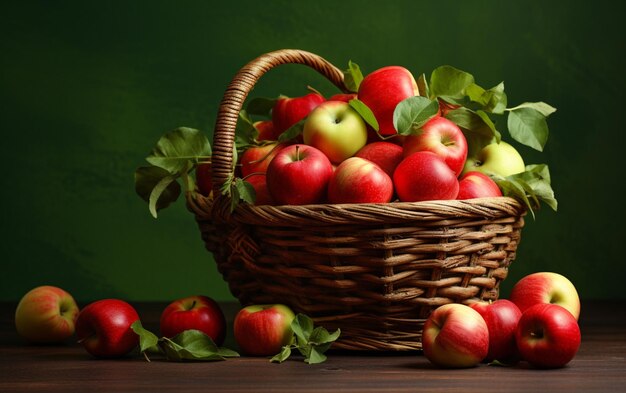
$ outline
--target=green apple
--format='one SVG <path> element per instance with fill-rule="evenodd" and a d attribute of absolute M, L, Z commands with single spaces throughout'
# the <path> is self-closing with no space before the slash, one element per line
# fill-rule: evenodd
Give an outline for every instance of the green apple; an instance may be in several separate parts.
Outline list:
<path fill-rule="evenodd" d="M 352 156 L 362 148 L 367 143 L 367 128 L 365 122 L 361 117 L 347 102 L 337 101 L 326 101 L 314 109 L 310 114 L 304 124 L 303 136 L 305 144 L 312 146 L 323 152 L 329 158 L 332 163 L 337 164 Z"/>
<path fill-rule="evenodd" d="M 493 174 L 499 175 L 504 177 L 525 171 L 525 165 L 523 159 L 517 150 L 508 143 L 502 141 L 499 143 L 495 142 L 487 145 L 480 150 L 476 156 L 467 158 L 462 174 L 472 171 L 478 171 L 488 175 Z"/>

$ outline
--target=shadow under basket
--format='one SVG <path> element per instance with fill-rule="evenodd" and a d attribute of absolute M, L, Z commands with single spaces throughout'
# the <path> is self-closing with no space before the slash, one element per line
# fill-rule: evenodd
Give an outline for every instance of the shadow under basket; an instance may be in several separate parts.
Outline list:
<path fill-rule="evenodd" d="M 334 348 L 353 350 L 398 351 L 421 349 L 421 335 L 423 323 L 433 309 L 447 303 L 469 303 L 479 300 L 497 300 L 500 282 L 505 279 L 520 240 L 524 211 L 517 201 L 507 197 L 477 199 L 465 201 L 442 201 L 407 203 L 291 206 L 256 206 L 242 205 L 230 214 L 230 202 L 219 199 L 215 201 L 199 195 L 188 194 L 187 205 L 194 213 L 207 248 L 213 254 L 219 270 L 227 282 L 232 293 L 243 305 L 282 303 L 288 305 L 297 313 L 304 313 L 329 330 L 341 329 L 342 333 Z"/>
<path fill-rule="evenodd" d="M 332 348 L 373 351 L 401 351 L 421 349 L 421 335 L 423 324 L 433 309 L 447 303 L 469 303 L 479 300 L 497 300 L 500 282 L 505 279 L 519 243 L 525 209 L 514 199 L 506 197 L 486 198 L 461 201 L 397 202 L 382 204 L 321 204 L 301 206 L 257 206 L 241 203 L 231 212 L 231 201 L 219 191 L 233 179 L 235 130 L 239 114 L 248 95 L 263 74 L 280 64 L 301 64 L 312 68 L 346 93 L 343 72 L 318 55 L 299 50 L 284 49 L 259 56 L 239 70 L 226 89 L 218 110 L 212 148 L 211 174 L 215 199 L 192 192 L 187 193 L 187 207 L 195 216 L 207 249 L 211 252 L 232 293 L 243 305 L 282 303 L 289 306 L 297 313 L 304 313 L 329 330 L 341 329 L 341 336 Z"/>

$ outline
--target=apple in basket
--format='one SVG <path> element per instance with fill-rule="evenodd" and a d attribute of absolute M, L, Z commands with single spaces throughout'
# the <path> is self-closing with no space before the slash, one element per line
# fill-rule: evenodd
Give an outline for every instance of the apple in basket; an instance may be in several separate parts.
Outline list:
<path fill-rule="evenodd" d="M 211 298 L 204 296 L 189 296 L 175 301 L 169 304 L 163 311 L 160 318 L 160 329 L 162 334 L 166 337 L 171 338 L 184 331 L 193 329 L 201 331 L 210 337 L 218 346 L 223 344 L 226 333 L 226 321 L 223 312 L 217 303 Z"/>
<path fill-rule="evenodd" d="M 337 164 L 352 156 L 367 143 L 367 129 L 366 124 L 362 118 L 347 102 L 339 101 L 326 101 L 315 108 L 309 115 L 304 124 L 303 133 L 303 139 L 305 144 L 315 147 L 321 151 L 329 158 L 332 163 Z"/>
<path fill-rule="evenodd" d="M 434 153 L 427 151 L 421 151 L 412 154 L 405 158 L 397 167 L 394 173 L 393 180 L 397 194 L 400 200 L 404 202 L 411 202 L 433 200 L 444 200 L 455 199 L 458 193 L 459 183 L 453 170 L 447 165 L 443 159 Z"/>
<path fill-rule="evenodd" d="M 258 134 L 256 138 L 259 141 L 264 141 L 273 140 L 275 132 L 273 122 L 270 120 L 260 120 L 262 121 L 257 121 L 253 123 L 253 127 L 257 130 Z"/>
<path fill-rule="evenodd" d="M 290 127 L 306 117 L 311 111 L 325 100 L 323 96 L 317 93 L 310 93 L 300 97 L 295 97 L 291 98 L 283 96 L 277 100 L 272 110 L 272 118 L 274 129 L 274 134 L 271 140 L 277 140 L 280 135 Z"/>
<path fill-rule="evenodd" d="M 242 155 L 240 160 L 241 168 L 241 173 L 243 177 L 247 176 L 254 173 L 265 173 L 271 161 L 284 146 L 275 142 L 260 146 L 253 146 L 245 150 Z"/>
<path fill-rule="evenodd" d="M 334 170 L 331 163 L 324 153 L 311 146 L 300 144 L 295 144 L 286 147 L 277 154 L 268 167 L 266 176 L 267 188 L 274 201 L 279 204 L 301 205 L 319 203 L 325 200 L 328 184 Z"/>
<path fill-rule="evenodd" d="M 75 330 L 75 324 L 79 311 L 77 304 L 71 295 L 63 289 L 47 285 L 34 288 L 24 295 L 18 304 L 15 314 L 15 324 L 17 332 L 20 336 L 33 343 L 47 343 L 60 342 L 72 336 Z"/>
<path fill-rule="evenodd" d="M 398 131 L 394 128 L 393 121 L 393 116 L 395 108 L 402 100 L 419 94 L 419 90 L 416 82 L 413 76 L 409 70 L 400 66 L 388 66 L 379 69 L 365 76 L 361 82 L 358 91 L 358 99 L 368 106 L 374 115 L 379 125 L 379 134 L 386 136 L 395 135 Z"/>
<path fill-rule="evenodd" d="M 139 319 L 137 312 L 131 305 L 124 301 L 117 299 L 102 299 L 89 304 L 80 312 L 76 324 L 76 334 L 80 344 L 92 355 L 98 357 L 120 357 L 126 355 L 139 344 L 139 336 L 131 329 L 131 325 Z"/>
<path fill-rule="evenodd" d="M 407 136 L 403 144 L 404 152 L 404 158 L 418 151 L 430 151 L 440 156 L 453 171 L 458 176 L 463 169 L 467 156 L 468 147 L 466 139 L 463 133 L 457 125 L 451 121 L 443 117 L 435 117 L 424 124 L 417 134 Z"/>
<path fill-rule="evenodd" d="M 291 323 L 296 316 L 289 307 L 279 304 L 272 305 L 252 305 L 245 307 L 239 311 L 234 320 L 234 337 L 241 350 L 246 354 L 252 356 L 271 356 L 280 352 L 283 346 L 291 344 L 293 337 L 293 332 L 291 328 Z"/>
<path fill-rule="evenodd" d="M 356 153 L 355 156 L 369 160 L 377 165 L 391 177 L 392 177 L 396 167 L 403 160 L 403 148 L 397 144 L 383 141 L 368 143 Z"/>
<path fill-rule="evenodd" d="M 471 171 L 478 171 L 487 174 L 495 174 L 504 177 L 522 172 L 526 169 L 523 159 L 517 150 L 513 146 L 501 140 L 499 143 L 492 143 L 487 145 L 480 150 L 477 155 L 468 157 L 464 166 L 463 173 Z"/>
<path fill-rule="evenodd" d="M 390 177 L 377 165 L 365 159 L 358 157 L 351 157 L 341 163 L 334 172 L 328 187 L 328 201 L 331 203 L 386 203 L 391 201 L 394 192 L 393 183 Z"/>
<path fill-rule="evenodd" d="M 459 191 L 457 196 L 457 200 L 461 200 L 484 197 L 495 197 L 502 196 L 502 192 L 498 186 L 489 176 L 477 171 L 470 171 L 461 176 L 459 180 Z"/>
<path fill-rule="evenodd" d="M 456 303 L 451 303 L 439 307 L 434 310 L 424 324 L 422 336 L 422 345 L 424 354 L 429 361 L 441 367 L 454 368 L 464 368 L 476 366 L 487 356 L 489 348 L 489 332 L 487 324 L 481 315 L 469 306 Z"/>

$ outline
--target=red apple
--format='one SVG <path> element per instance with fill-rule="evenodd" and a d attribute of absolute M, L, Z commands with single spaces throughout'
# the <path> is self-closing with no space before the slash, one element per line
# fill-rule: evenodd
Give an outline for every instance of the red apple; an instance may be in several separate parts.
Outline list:
<path fill-rule="evenodd" d="M 284 146 L 275 142 L 260 146 L 254 146 L 245 150 L 241 157 L 240 164 L 241 162 L 241 173 L 243 177 L 247 176 L 253 173 L 265 173 L 271 161 Z"/>
<path fill-rule="evenodd" d="M 386 136 L 398 134 L 393 124 L 393 113 L 398 103 L 405 99 L 419 94 L 418 87 L 414 78 L 410 71 L 403 67 L 397 66 L 388 66 L 379 69 L 367 75 L 362 81 L 359 87 L 358 94 L 358 99 L 368 106 L 376 118 L 379 125 L 379 133 Z"/>
<path fill-rule="evenodd" d="M 458 193 L 459 184 L 456 175 L 444 161 L 438 156 L 432 152 L 425 151 L 421 152 L 417 152 L 403 159 L 397 167 L 394 173 L 393 180 L 397 195 L 401 201 L 410 202 L 432 200 L 442 200 L 455 199 Z"/>
<path fill-rule="evenodd" d="M 256 194 L 255 205 L 274 205 L 275 203 L 268 191 L 267 187 L 266 178 L 266 174 L 252 174 L 244 179 L 252 185 L 254 189 Z"/>
<path fill-rule="evenodd" d="M 272 139 L 275 140 L 286 130 L 304 118 L 316 107 L 320 104 L 325 101 L 324 97 L 317 93 L 310 93 L 300 97 L 289 98 L 287 97 L 282 97 L 278 99 L 272 110 L 272 119 L 274 127 L 274 134 Z"/>
<path fill-rule="evenodd" d="M 430 151 L 440 156 L 454 172 L 457 177 L 463 169 L 467 155 L 468 148 L 465 136 L 458 126 L 448 119 L 441 117 L 434 117 L 422 126 L 418 134 L 407 136 L 403 144 L 404 150 L 404 156 L 407 157 L 415 152 L 422 151 Z"/>
<path fill-rule="evenodd" d="M 484 360 L 488 362 L 496 360 L 506 364 L 511 364 L 517 362 L 519 358 L 515 340 L 515 336 L 519 320 L 522 314 L 518 307 L 511 301 L 504 299 L 500 299 L 492 303 L 482 302 L 476 302 L 469 306 L 475 310 L 482 316 L 486 323 L 489 331 L 489 352 Z"/>
<path fill-rule="evenodd" d="M 160 329 L 163 336 L 171 338 L 186 330 L 198 330 L 209 336 L 218 346 L 222 344 L 224 340 L 226 332 L 226 323 L 224 315 L 218 304 L 211 298 L 204 296 L 191 296 L 185 298 L 179 299 L 169 304 L 164 310 L 161 315 L 160 322 Z"/>
<path fill-rule="evenodd" d="M 131 325 L 139 319 L 137 312 L 131 305 L 124 301 L 116 299 L 103 299 L 87 305 L 79 314 L 76 324 L 76 334 L 79 341 L 90 354 L 97 357 L 119 357 L 127 354 L 137 346 L 139 342 L 138 335 L 131 329 Z"/>
<path fill-rule="evenodd" d="M 355 93 L 349 93 L 345 94 L 336 94 L 330 97 L 327 101 L 339 101 L 348 102 L 353 99 L 357 98 L 357 94 Z"/>
<path fill-rule="evenodd" d="M 257 121 L 252 124 L 258 132 L 258 136 L 257 136 L 256 140 L 260 141 L 264 141 L 273 140 L 275 132 L 273 122 L 270 120 L 263 121 Z"/>
<path fill-rule="evenodd" d="M 252 356 L 270 356 L 275 355 L 281 351 L 282 347 L 291 343 L 293 339 L 293 332 L 291 328 L 291 323 L 295 316 L 293 312 L 285 305 L 276 304 L 274 305 L 254 305 L 248 306 L 240 310 L 236 316 L 234 322 L 234 337 L 240 348 L 246 354 Z"/>
<path fill-rule="evenodd" d="M 575 287 L 570 280 L 560 274 L 551 272 L 538 272 L 526 276 L 517 282 L 512 289 L 509 299 L 518 306 L 523 314 L 527 309 L 536 304 L 546 303 L 557 304 L 570 311 L 577 321 L 580 313 L 580 302 L 578 294 Z"/>
<path fill-rule="evenodd" d="M 199 163 L 197 166 L 195 171 L 196 175 L 196 184 L 199 191 L 202 195 L 207 196 L 211 195 L 212 189 L 212 182 L 211 167 L 211 163 Z"/>
<path fill-rule="evenodd" d="M 391 201 L 393 194 L 393 184 L 391 179 L 380 167 L 368 160 L 358 157 L 351 157 L 341 163 L 336 169 L 330 181 L 328 188 L 328 201 L 331 203 L 386 203 Z"/>
<path fill-rule="evenodd" d="M 15 314 L 15 324 L 17 331 L 20 336 L 33 343 L 47 343 L 60 342 L 74 335 L 75 324 L 79 311 L 77 304 L 71 295 L 63 289 L 53 286 L 39 286 L 26 293 L 19 302 Z"/>
<path fill-rule="evenodd" d="M 332 164 L 322 152 L 315 148 L 307 145 L 295 144 L 284 148 L 274 158 L 267 169 L 266 181 L 268 190 L 274 201 L 279 204 L 285 204 L 298 205 L 319 203 L 325 200 L 328 184 L 333 172 Z"/>
<path fill-rule="evenodd" d="M 521 316 L 516 333 L 516 343 L 522 358 L 534 366 L 542 368 L 556 368 L 563 367 L 573 359 L 579 348 L 581 340 L 581 334 L 577 321 L 569 311 L 557 304 L 540 303 L 528 308 Z"/>
<path fill-rule="evenodd" d="M 369 160 L 377 165 L 391 177 L 392 177 L 396 167 L 403 160 L 403 147 L 393 143 L 380 141 L 372 143 L 366 145 L 357 152 L 355 156 Z"/>
<path fill-rule="evenodd" d="M 488 353 L 489 345 L 489 331 L 486 323 L 479 313 L 470 307 L 456 303 L 452 303 L 441 306 L 434 310 L 424 324 L 422 336 L 422 345 L 424 354 L 428 360 L 441 367 L 456 368 L 474 367 L 483 360 Z"/>
<path fill-rule="evenodd" d="M 303 134 L 303 140 L 305 144 L 312 146 L 320 150 L 329 158 L 332 163 L 337 164 L 352 156 L 362 147 L 367 143 L 367 129 L 366 124 L 363 119 L 348 103 L 341 101 L 327 101 L 316 107 L 309 115 L 304 125 Z"/>
<path fill-rule="evenodd" d="M 502 192 L 496 183 L 488 176 L 480 172 L 472 171 L 464 174 L 459 180 L 459 191 L 457 196 L 457 200 L 461 200 L 484 197 L 495 197 L 502 196 Z"/>

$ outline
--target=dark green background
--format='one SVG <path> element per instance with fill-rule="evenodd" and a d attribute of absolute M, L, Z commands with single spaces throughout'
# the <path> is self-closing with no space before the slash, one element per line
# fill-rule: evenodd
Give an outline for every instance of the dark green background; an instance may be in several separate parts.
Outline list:
<path fill-rule="evenodd" d="M 226 85 L 238 69 L 259 54 L 281 48 L 302 48 L 319 54 L 343 68 L 351 59 L 366 72 L 391 64 L 403 65 L 418 75 L 446 63 L 473 73 L 478 83 L 489 88 L 504 79 L 510 107 L 526 101 L 544 100 L 559 109 L 549 120 L 551 135 L 543 155 L 520 147 L 527 163 L 548 162 L 560 204 L 558 214 L 543 208 L 536 221 L 528 219 L 517 258 L 504 285 L 504 297 L 518 278 L 535 271 L 558 271 L 573 280 L 583 298 L 624 298 L 624 212 L 623 194 L 624 130 L 625 49 L 624 6 L 614 1 L 389 1 L 287 1 L 203 1 L 87 2 L 79 1 L 3 2 L 0 6 L 0 124 L 2 132 L 2 270 L 0 274 L 0 300 L 17 300 L 30 288 L 44 283 L 62 286 L 81 301 L 116 296 L 130 300 L 167 300 L 198 293 L 229 300 L 231 296 L 204 247 L 192 216 L 181 201 L 154 221 L 144 203 L 134 194 L 133 173 L 161 134 L 178 126 L 196 127 L 211 134 L 217 108 Z M 252 94 L 260 96 L 301 95 L 309 83 L 328 95 L 336 90 L 306 67 L 284 66 L 265 76 Z"/>

